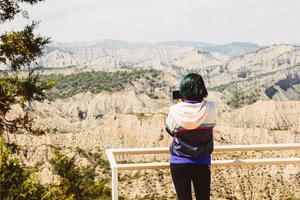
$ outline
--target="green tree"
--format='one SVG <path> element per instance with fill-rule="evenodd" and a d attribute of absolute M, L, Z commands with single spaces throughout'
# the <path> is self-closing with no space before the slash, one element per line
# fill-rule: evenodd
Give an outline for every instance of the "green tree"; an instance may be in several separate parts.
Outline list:
<path fill-rule="evenodd" d="M 32 130 L 32 121 L 27 112 L 23 115 L 13 119 L 6 117 L 13 105 L 18 104 L 26 111 L 29 106 L 32 100 L 42 100 L 44 97 L 44 91 L 51 88 L 53 86 L 53 82 L 49 81 L 41 81 L 39 74 L 35 73 L 31 66 L 36 65 L 35 60 L 42 55 L 43 49 L 50 42 L 49 38 L 38 35 L 35 35 L 34 30 L 37 26 L 37 22 L 32 22 L 31 24 L 26 26 L 24 30 L 18 31 L 6 32 L 0 36 L 0 64 L 8 66 L 11 70 L 7 72 L 0 72 L 0 139 L 5 131 L 14 132 L 19 129 L 24 129 L 32 133 L 41 134 L 42 130 Z M 32 5 L 42 1 L 40 0 L 0 0 L 0 24 L 12 20 L 19 13 L 27 13 L 20 8 L 20 3 L 27 3 Z M 26 71 L 27 75 L 20 76 L 20 70 Z M 0 164 L 1 162 L 1 148 L 0 150 Z"/>
<path fill-rule="evenodd" d="M 38 74 L 33 71 L 32 66 L 36 64 L 35 60 L 42 55 L 43 48 L 50 42 L 50 39 L 33 33 L 37 25 L 36 21 L 32 23 L 24 28 L 24 30 L 18 31 L 7 32 L 0 36 L 0 63 L 9 66 L 11 70 L 10 72 L 2 72 L 0 76 L 0 135 L 2 135 L 4 131 L 10 131 L 22 128 L 24 128 L 34 133 L 35 131 L 31 129 L 31 122 L 27 112 L 23 117 L 19 117 L 13 120 L 7 118 L 7 113 L 11 110 L 11 106 L 15 104 L 21 105 L 24 110 L 29 106 L 28 102 L 35 100 L 42 100 L 44 96 L 44 91 L 52 87 L 53 83 L 46 81 L 41 81 Z M 19 4 L 21 2 L 25 2 L 31 4 L 37 3 L 39 1 L 27 0 L 21 0 L 17 1 L 13 0 L 2 0 L 0 3 L 0 23 L 3 23 L 8 20 L 12 20 L 15 15 L 21 11 Z M 19 76 L 20 70 L 25 70 L 28 72 L 26 76 Z"/>
<path fill-rule="evenodd" d="M 43 48 L 50 42 L 49 38 L 36 35 L 34 31 L 38 23 L 34 22 L 26 26 L 24 30 L 18 31 L 6 32 L 0 36 L 0 64 L 8 66 L 10 70 L 6 72 L 0 71 L 0 199 L 7 200 L 29 200 L 42 199 L 46 200 L 55 199 L 64 199 L 68 200 L 83 199 L 93 199 L 106 200 L 111 199 L 110 190 L 106 185 L 106 181 L 95 182 L 95 172 L 90 169 L 81 169 L 76 166 L 74 158 L 69 158 L 65 156 L 58 151 L 55 151 L 54 157 L 51 161 L 54 167 L 54 171 L 60 178 L 60 183 L 57 185 L 49 185 L 45 186 L 38 184 L 35 180 L 34 173 L 21 165 L 17 159 L 11 156 L 17 151 L 17 145 L 6 143 L 3 137 L 3 132 L 10 132 L 15 133 L 20 130 L 24 130 L 29 133 L 34 134 L 44 134 L 43 130 L 34 129 L 32 125 L 32 120 L 27 111 L 30 107 L 30 102 L 34 100 L 43 100 L 45 96 L 45 92 L 54 86 L 54 82 L 47 79 L 42 79 L 39 74 L 34 71 L 34 67 L 38 66 L 35 60 L 43 54 Z M 0 0 L 0 23 L 2 23 L 13 20 L 17 14 L 22 14 L 26 18 L 29 14 L 20 8 L 20 3 L 26 3 L 32 5 L 43 0 Z M 22 107 L 25 114 L 12 118 L 7 116 L 16 103 Z"/>
<path fill-rule="evenodd" d="M 29 173 L 19 164 L 18 160 L 11 157 L 12 151 L 11 144 L 5 143 L 3 136 L 3 132 L 15 132 L 21 129 L 36 134 L 43 134 L 42 130 L 32 129 L 32 120 L 27 111 L 32 100 L 42 100 L 44 97 L 44 91 L 52 87 L 54 83 L 47 81 L 41 81 L 39 74 L 35 73 L 31 66 L 36 65 L 35 60 L 42 55 L 43 49 L 50 41 L 50 39 L 39 35 L 35 35 L 34 31 L 38 22 L 33 22 L 22 30 L 16 31 L 6 32 L 0 35 L 0 65 L 8 66 L 10 70 L 5 72 L 0 72 L 0 195 L 0 199 L 40 199 L 44 198 L 45 191 L 44 187 L 34 182 L 33 173 Z M 27 17 L 28 13 L 20 8 L 20 3 L 26 3 L 32 5 L 42 0 L 0 0 L 0 23 L 11 21 L 18 14 L 23 14 L 24 17 Z M 7 117 L 12 108 L 16 104 L 20 105 L 23 109 L 25 114 L 14 117 Z"/>
<path fill-rule="evenodd" d="M 2 155 L 3 156 L 2 161 L 0 168 L 0 200 L 23 200 L 28 199 L 32 200 L 49 199 L 47 195 L 47 188 L 35 182 L 35 178 L 33 173 L 31 173 L 23 168 L 19 163 L 17 159 L 10 158 L 12 152 L 16 148 L 10 148 L 6 145 L 4 145 L 3 141 L 0 141 L 0 148 L 3 150 Z"/>

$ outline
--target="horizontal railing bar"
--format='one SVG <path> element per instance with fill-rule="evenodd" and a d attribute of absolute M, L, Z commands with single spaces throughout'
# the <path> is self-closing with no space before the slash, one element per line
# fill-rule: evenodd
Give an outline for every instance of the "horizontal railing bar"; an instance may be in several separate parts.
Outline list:
<path fill-rule="evenodd" d="M 151 148 L 146 147 L 148 148 L 126 148 L 114 149 L 110 149 L 113 153 L 115 155 L 127 155 L 144 154 L 164 154 L 169 153 L 169 147 L 159 147 Z"/>
<path fill-rule="evenodd" d="M 243 166 L 262 165 L 272 165 L 291 164 L 300 164 L 300 158 L 263 158 L 261 159 L 245 159 L 227 160 L 218 160 L 213 162 L 212 165 L 213 166 L 217 167 L 228 166 Z"/>
<path fill-rule="evenodd" d="M 227 145 L 215 146 L 214 148 L 214 152 L 219 152 L 238 151 L 256 151 L 277 150 L 299 150 L 300 148 L 300 144 L 298 143 L 294 143 L 296 144 L 266 144 L 246 145 Z M 111 152 L 115 155 L 128 155 L 149 154 L 164 154 L 169 153 L 169 147 L 159 147 L 155 148 L 128 148 L 110 149 Z"/>
<path fill-rule="evenodd" d="M 118 164 L 117 168 L 120 170 L 133 170 L 150 169 L 165 169 L 169 168 L 169 162 L 157 162 L 155 163 L 144 163 L 128 164 Z"/>
<path fill-rule="evenodd" d="M 212 161 L 212 166 L 216 167 L 229 166 L 242 166 L 263 165 L 270 165 L 291 164 L 300 164 L 300 158 L 267 158 L 263 159 L 247 159 L 227 160 L 220 160 Z M 147 163 L 127 164 L 118 164 L 117 167 L 120 170 L 134 170 L 155 169 L 168 169 L 169 167 L 169 162 L 156 162 L 154 163 Z"/>
<path fill-rule="evenodd" d="M 216 146 L 215 145 L 214 152 L 218 152 L 237 151 L 259 151 L 278 150 L 300 150 L 300 143 L 291 143 L 289 144 L 265 144 L 247 145 L 228 145 Z"/>

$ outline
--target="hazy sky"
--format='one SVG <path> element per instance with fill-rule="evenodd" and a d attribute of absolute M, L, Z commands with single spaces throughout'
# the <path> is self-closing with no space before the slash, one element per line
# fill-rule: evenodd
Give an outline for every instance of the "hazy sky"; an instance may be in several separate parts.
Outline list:
<path fill-rule="evenodd" d="M 300 0 L 47 0 L 26 10 L 29 10 L 30 20 L 26 20 L 19 17 L 12 22 L 8 22 L 4 24 L 0 24 L 0 32 L 17 28 L 20 28 L 31 20 L 42 20 L 38 31 L 44 35 L 50 36 L 54 41 L 58 42 L 89 41 L 101 39 L 113 39 L 126 40 L 136 42 L 150 42 L 176 40 L 183 40 L 200 41 L 214 43 L 226 43 L 236 41 L 244 41 L 262 44 L 285 43 L 300 43 Z"/>

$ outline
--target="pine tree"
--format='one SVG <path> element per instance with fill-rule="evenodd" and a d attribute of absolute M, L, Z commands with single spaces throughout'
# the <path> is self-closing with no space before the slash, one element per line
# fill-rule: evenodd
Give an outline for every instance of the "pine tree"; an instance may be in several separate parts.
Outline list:
<path fill-rule="evenodd" d="M 18 149 L 17 145 L 6 143 L 3 137 L 3 133 L 8 132 L 15 133 L 20 130 L 24 130 L 29 133 L 34 134 L 43 134 L 43 130 L 34 129 L 32 125 L 32 120 L 27 111 L 30 106 L 30 102 L 34 100 L 42 101 L 45 98 L 45 91 L 55 86 L 52 81 L 42 81 L 38 73 L 33 70 L 37 66 L 36 59 L 42 56 L 44 47 L 51 42 L 49 38 L 33 34 L 38 22 L 33 22 L 26 26 L 24 30 L 18 31 L 7 32 L 0 36 L 0 64 L 9 66 L 10 71 L 0 71 L 0 199 L 7 200 L 34 200 L 42 199 L 46 200 L 55 199 L 66 199 L 70 200 L 81 199 L 95 199 L 104 200 L 111 199 L 110 190 L 106 185 L 106 180 L 94 181 L 95 173 L 89 170 L 85 171 L 78 168 L 75 164 L 74 158 L 69 158 L 57 151 L 54 157 L 51 161 L 54 167 L 54 173 L 60 177 L 60 185 L 48 185 L 44 186 L 39 184 L 35 181 L 34 174 L 30 172 L 20 165 L 17 159 L 12 158 L 11 155 Z M 33 5 L 43 0 L 0 0 L 0 23 L 8 22 L 14 19 L 17 14 L 21 14 L 25 17 L 28 17 L 28 13 L 20 8 L 20 3 L 26 3 Z M 6 116 L 15 104 L 19 105 L 23 108 L 25 115 L 11 119 Z M 24 77 L 24 73 L 28 74 Z"/>
<path fill-rule="evenodd" d="M 20 104 L 25 111 L 28 106 L 30 101 L 35 100 L 43 100 L 45 90 L 50 89 L 54 83 L 41 81 L 39 75 L 33 71 L 33 67 L 38 64 L 34 61 L 43 54 L 43 48 L 50 42 L 49 38 L 34 34 L 34 31 L 38 23 L 33 21 L 31 24 L 26 26 L 24 30 L 18 31 L 6 32 L 2 35 L 0 35 L 0 65 L 3 64 L 9 67 L 11 71 L 1 72 L 0 75 L 0 137 L 4 131 L 15 131 L 18 129 L 25 129 L 33 133 L 42 133 L 42 130 L 32 130 L 32 122 L 26 111 L 22 117 L 18 117 L 14 119 L 8 119 L 7 114 L 11 109 L 11 105 Z M 37 3 L 42 0 L 0 0 L 0 23 L 11 21 L 17 14 L 22 13 L 27 16 L 26 12 L 20 8 L 20 3 L 27 3 L 32 5 Z M 20 70 L 28 72 L 26 76 L 19 76 Z"/>
<path fill-rule="evenodd" d="M 50 38 L 35 35 L 34 31 L 38 23 L 33 22 L 20 31 L 16 31 L 6 32 L 0 35 L 0 66 L 6 66 L 10 69 L 6 71 L 0 71 L 0 199 L 41 199 L 45 197 L 46 188 L 34 182 L 33 173 L 28 173 L 19 163 L 16 159 L 12 158 L 11 155 L 16 148 L 11 148 L 16 145 L 7 143 L 3 138 L 3 133 L 8 132 L 15 133 L 19 130 L 24 130 L 29 133 L 36 134 L 43 134 L 42 130 L 32 128 L 32 120 L 27 111 L 31 101 L 36 100 L 43 100 L 44 96 L 44 91 L 51 88 L 54 83 L 41 81 L 39 74 L 33 70 L 36 64 L 35 60 L 43 54 L 43 48 L 50 42 Z M 10 22 L 16 15 L 21 14 L 25 17 L 28 17 L 28 13 L 20 8 L 20 3 L 25 3 L 34 5 L 42 0 L 0 0 L 0 23 Z M 9 117 L 8 115 L 11 110 L 13 105 L 20 105 L 24 111 L 25 114 L 15 117 Z"/>

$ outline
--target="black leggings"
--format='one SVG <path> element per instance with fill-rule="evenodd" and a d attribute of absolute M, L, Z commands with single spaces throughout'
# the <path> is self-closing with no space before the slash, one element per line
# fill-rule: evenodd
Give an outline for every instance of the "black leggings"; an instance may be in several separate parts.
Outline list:
<path fill-rule="evenodd" d="M 177 164 L 171 163 L 170 166 L 171 170 L 171 174 L 177 195 L 177 199 L 180 200 L 192 200 L 191 183 L 192 182 L 193 182 L 194 192 L 195 190 L 195 195 L 197 200 L 209 200 L 210 198 L 210 185 L 211 179 L 210 174 L 211 174 L 209 165 L 198 164 L 188 163 Z"/>

